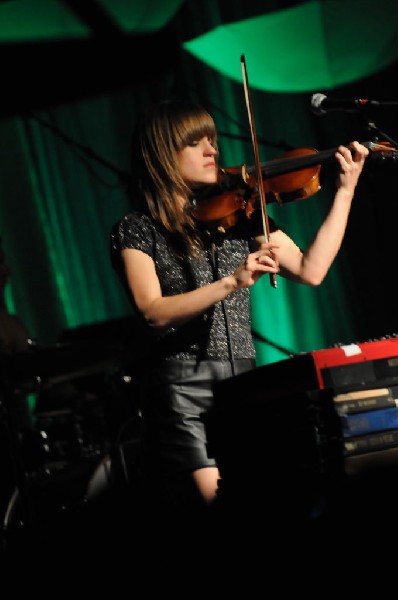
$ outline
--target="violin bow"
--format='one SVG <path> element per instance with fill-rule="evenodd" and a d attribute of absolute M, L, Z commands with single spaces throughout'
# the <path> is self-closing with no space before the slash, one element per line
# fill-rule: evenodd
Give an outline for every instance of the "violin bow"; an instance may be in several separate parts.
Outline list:
<path fill-rule="evenodd" d="M 266 205 L 266 200 L 262 177 L 262 173 L 258 147 L 256 130 L 255 126 L 249 87 L 245 58 L 243 54 L 241 56 L 241 64 L 245 95 L 247 109 L 251 132 L 252 143 L 254 152 L 255 162 L 255 167 L 258 187 L 261 205 L 261 210 L 264 234 L 268 243 L 270 240 L 270 234 L 268 217 Z M 277 288 L 276 274 L 270 272 L 270 282 L 273 288 Z"/>

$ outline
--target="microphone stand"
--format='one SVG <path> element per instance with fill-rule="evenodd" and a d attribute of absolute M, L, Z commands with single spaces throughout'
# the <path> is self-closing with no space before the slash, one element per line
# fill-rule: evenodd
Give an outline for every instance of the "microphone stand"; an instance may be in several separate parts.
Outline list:
<path fill-rule="evenodd" d="M 374 137 L 374 141 L 380 141 L 380 138 L 390 143 L 394 146 L 398 147 L 398 142 L 396 141 L 378 127 L 377 127 L 375 123 L 369 116 L 364 113 L 366 112 L 361 111 L 361 116 L 366 125 L 366 129 L 371 132 L 373 132 Z"/>
<path fill-rule="evenodd" d="M 257 340 L 268 345 L 284 354 L 289 358 L 291 358 L 297 355 L 297 353 L 285 347 L 280 345 L 259 333 L 252 328 L 252 336 Z"/>

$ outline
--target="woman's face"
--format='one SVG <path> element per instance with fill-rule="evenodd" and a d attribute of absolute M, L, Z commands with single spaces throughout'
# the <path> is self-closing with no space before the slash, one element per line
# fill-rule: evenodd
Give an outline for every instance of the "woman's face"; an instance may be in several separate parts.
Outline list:
<path fill-rule="evenodd" d="M 217 175 L 218 171 L 216 158 L 217 152 L 213 145 L 213 140 L 207 137 L 204 137 L 199 140 L 185 147 L 178 154 L 178 161 L 181 174 L 184 180 L 191 189 L 208 184 L 212 184 L 217 182 Z"/>

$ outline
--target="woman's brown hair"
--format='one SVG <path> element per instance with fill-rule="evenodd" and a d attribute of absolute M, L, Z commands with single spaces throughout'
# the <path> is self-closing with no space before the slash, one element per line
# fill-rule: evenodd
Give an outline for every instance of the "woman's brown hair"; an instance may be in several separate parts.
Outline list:
<path fill-rule="evenodd" d="M 154 105 L 142 115 L 136 125 L 131 144 L 132 200 L 138 209 L 148 212 L 156 222 L 158 222 L 176 243 L 177 247 L 191 255 L 195 255 L 200 239 L 189 201 L 191 191 L 182 178 L 178 165 L 178 153 L 185 147 L 205 137 L 210 138 L 215 148 L 217 144 L 215 123 L 210 114 L 200 105 L 180 100 L 167 100 Z"/>

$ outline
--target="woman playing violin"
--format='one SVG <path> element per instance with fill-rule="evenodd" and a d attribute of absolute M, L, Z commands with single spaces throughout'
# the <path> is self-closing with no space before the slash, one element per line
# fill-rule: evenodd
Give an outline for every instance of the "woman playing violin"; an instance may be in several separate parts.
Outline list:
<path fill-rule="evenodd" d="M 303 250 L 270 218 L 268 237 L 263 230 L 260 211 L 255 211 L 249 219 L 244 216 L 222 234 L 216 229 L 210 231 L 195 219 L 193 199 L 199 189 L 216 183 L 218 176 L 217 132 L 214 120 L 204 108 L 184 101 L 169 100 L 151 107 L 139 120 L 132 140 L 131 163 L 133 182 L 131 190 L 132 210 L 114 225 L 111 236 L 111 255 L 113 264 L 142 324 L 143 333 L 150 342 L 143 385 L 141 406 L 143 469 L 154 498 L 162 502 L 163 506 L 182 511 L 197 507 L 209 507 L 217 497 L 220 475 L 214 458 L 207 453 L 206 427 L 203 419 L 213 402 L 212 387 L 215 382 L 255 367 L 255 348 L 252 340 L 250 316 L 250 289 L 262 276 L 273 274 L 310 286 L 320 286 L 341 246 L 356 186 L 369 150 L 355 140 L 348 148 L 340 146 L 334 155 L 339 167 L 336 191 L 329 212 L 307 248 Z"/>

